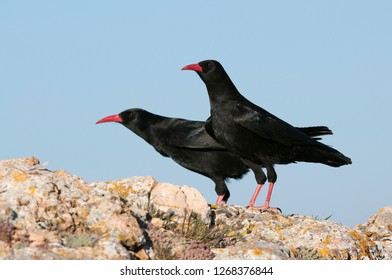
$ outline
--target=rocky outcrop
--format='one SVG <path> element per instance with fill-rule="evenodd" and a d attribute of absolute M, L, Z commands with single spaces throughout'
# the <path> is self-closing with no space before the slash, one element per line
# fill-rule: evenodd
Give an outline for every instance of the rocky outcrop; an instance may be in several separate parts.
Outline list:
<path fill-rule="evenodd" d="M 210 206 L 196 189 L 186 186 L 179 187 L 168 183 L 158 183 L 151 177 L 135 177 L 108 182 L 86 183 L 82 179 L 63 170 L 51 171 L 39 163 L 38 159 L 32 157 L 27 158 L 4 160 L 0 162 L 0 259 L 392 259 L 392 207 L 383 208 L 365 223 L 353 228 L 346 227 L 329 220 L 321 220 L 297 215 L 285 216 L 275 213 L 261 212 L 237 206 Z"/>

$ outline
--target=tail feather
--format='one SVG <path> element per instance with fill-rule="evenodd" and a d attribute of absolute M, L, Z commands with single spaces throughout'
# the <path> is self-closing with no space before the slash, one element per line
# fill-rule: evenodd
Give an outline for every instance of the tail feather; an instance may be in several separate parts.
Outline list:
<path fill-rule="evenodd" d="M 332 135 L 333 133 L 328 127 L 324 126 L 314 126 L 312 127 L 299 127 L 298 129 L 309 136 L 309 137 L 313 137 L 325 135 Z M 315 139 L 319 139 L 321 138 L 317 138 Z"/>
<path fill-rule="evenodd" d="M 323 145 L 318 147 L 313 147 L 309 149 L 302 150 L 300 153 L 300 157 L 299 161 L 311 162 L 322 163 L 334 167 L 339 167 L 345 165 L 352 164 L 352 160 L 344 155 L 338 151 L 326 145 L 321 144 Z"/>
<path fill-rule="evenodd" d="M 334 154 L 332 155 L 334 156 L 329 157 L 326 164 L 333 167 L 338 167 L 344 165 L 352 164 L 352 163 L 351 159 L 343 155 L 342 153 L 338 152 Z"/>

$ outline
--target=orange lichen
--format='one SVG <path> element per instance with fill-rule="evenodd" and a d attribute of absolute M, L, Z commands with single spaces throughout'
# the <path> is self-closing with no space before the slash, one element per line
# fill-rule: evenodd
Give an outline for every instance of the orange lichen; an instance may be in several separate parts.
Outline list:
<path fill-rule="evenodd" d="M 263 250 L 261 249 L 255 249 L 254 251 L 253 249 L 253 254 L 256 255 L 256 256 L 261 255 L 263 254 Z"/>
<path fill-rule="evenodd" d="M 369 248 L 372 242 L 371 240 L 366 237 L 362 236 L 360 236 L 357 232 L 353 231 L 349 231 L 348 234 L 358 241 L 359 243 L 360 254 L 368 256 L 370 256 Z"/>

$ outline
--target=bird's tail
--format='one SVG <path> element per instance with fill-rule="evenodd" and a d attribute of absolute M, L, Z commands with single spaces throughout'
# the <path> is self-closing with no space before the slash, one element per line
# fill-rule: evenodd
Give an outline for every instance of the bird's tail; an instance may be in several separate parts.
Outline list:
<path fill-rule="evenodd" d="M 343 165 L 353 164 L 352 163 L 351 158 L 347 157 L 338 151 L 326 145 L 324 145 L 320 143 L 321 145 L 307 150 L 306 152 L 304 151 L 301 152 L 302 157 L 300 161 L 311 162 L 316 162 L 325 164 L 334 167 L 339 167 Z"/>
<path fill-rule="evenodd" d="M 336 152 L 328 157 L 326 164 L 333 167 L 338 167 L 344 165 L 352 164 L 352 160 L 341 153 L 335 150 Z"/>

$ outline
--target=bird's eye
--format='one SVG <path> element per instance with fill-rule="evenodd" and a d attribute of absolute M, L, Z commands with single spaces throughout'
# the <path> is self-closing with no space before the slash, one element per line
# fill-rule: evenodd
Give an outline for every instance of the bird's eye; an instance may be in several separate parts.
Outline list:
<path fill-rule="evenodd" d="M 128 119 L 133 119 L 134 118 L 134 114 L 132 113 L 133 112 L 129 113 L 128 117 L 130 118 Z"/>
<path fill-rule="evenodd" d="M 209 62 L 207 66 L 209 70 L 213 69 L 214 65 L 212 62 Z"/>

